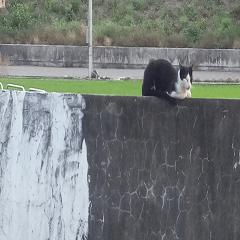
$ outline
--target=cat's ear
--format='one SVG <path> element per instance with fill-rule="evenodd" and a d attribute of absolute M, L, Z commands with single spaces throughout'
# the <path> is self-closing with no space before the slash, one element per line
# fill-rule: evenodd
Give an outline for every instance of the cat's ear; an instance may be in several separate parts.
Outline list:
<path fill-rule="evenodd" d="M 194 65 L 194 62 L 193 64 L 189 66 L 189 69 L 193 69 Z"/>

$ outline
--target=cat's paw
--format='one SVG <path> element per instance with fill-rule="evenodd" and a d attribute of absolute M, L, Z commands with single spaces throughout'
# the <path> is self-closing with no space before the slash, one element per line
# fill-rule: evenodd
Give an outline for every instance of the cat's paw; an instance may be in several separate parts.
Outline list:
<path fill-rule="evenodd" d="M 186 98 L 191 98 L 191 94 L 190 90 L 187 90 L 186 94 Z"/>
<path fill-rule="evenodd" d="M 186 92 L 178 92 L 175 91 L 171 92 L 170 96 L 173 98 L 182 99 L 186 98 Z"/>

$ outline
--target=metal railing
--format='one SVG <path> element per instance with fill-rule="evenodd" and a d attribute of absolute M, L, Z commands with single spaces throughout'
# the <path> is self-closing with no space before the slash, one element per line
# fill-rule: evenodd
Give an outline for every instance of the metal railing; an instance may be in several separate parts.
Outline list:
<path fill-rule="evenodd" d="M 46 91 L 41 89 L 31 88 L 29 88 L 29 91 L 38 92 L 42 93 L 46 93 Z"/>
<path fill-rule="evenodd" d="M 10 88 L 15 88 L 22 89 L 22 91 L 25 91 L 25 88 L 23 86 L 12 84 L 7 84 L 7 90 L 10 86 Z"/>
<path fill-rule="evenodd" d="M 0 90 L 10 90 L 9 88 L 12 88 L 19 89 L 25 92 L 26 91 L 24 87 L 20 85 L 11 84 L 7 84 L 7 88 L 6 86 L 7 89 L 4 89 L 3 86 L 3 85 L 0 81 L 0 88 L 1 88 Z M 33 92 L 46 93 L 46 91 L 41 89 L 33 88 L 29 88 L 29 91 Z"/>

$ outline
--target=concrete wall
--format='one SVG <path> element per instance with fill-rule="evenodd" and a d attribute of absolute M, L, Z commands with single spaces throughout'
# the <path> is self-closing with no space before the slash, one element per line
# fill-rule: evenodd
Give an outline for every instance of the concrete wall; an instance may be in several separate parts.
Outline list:
<path fill-rule="evenodd" d="M 87 147 L 82 134 L 82 119 L 85 102 L 82 96 L 55 94 L 34 94 L 22 92 L 8 92 L 0 92 L 0 150 L 0 240 L 26 240 L 35 239 L 42 240 L 87 239 L 88 229 L 89 200 Z"/>
<path fill-rule="evenodd" d="M 240 71 L 240 49 L 207 49 L 177 48 L 161 48 L 133 47 L 129 48 L 125 47 L 93 47 L 93 60 L 95 68 L 145 68 L 151 58 L 157 59 L 158 58 L 164 58 L 169 60 L 174 65 L 178 65 L 179 60 L 185 64 L 195 63 L 199 70 L 210 70 L 233 71 Z M 63 46 L 34 45 L 0 44 L 0 53 L 2 57 L 7 58 L 11 61 L 13 65 L 26 65 L 45 66 L 68 67 L 88 67 L 88 47 L 84 46 L 79 47 L 77 46 Z"/>
<path fill-rule="evenodd" d="M 51 93 L 43 94 L 7 91 L 0 94 L 0 106 L 1 126 L 0 145 L 1 149 L 0 160 L 0 240 L 52 239 L 127 240 L 155 239 L 172 240 L 215 240 L 240 240 L 240 131 L 239 100 L 190 99 L 179 101 L 176 107 L 153 97 L 131 97 L 76 95 Z"/>

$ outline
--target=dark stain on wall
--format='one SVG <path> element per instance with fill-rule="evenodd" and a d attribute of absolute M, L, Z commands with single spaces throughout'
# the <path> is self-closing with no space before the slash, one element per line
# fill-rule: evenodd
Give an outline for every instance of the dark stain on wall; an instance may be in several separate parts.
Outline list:
<path fill-rule="evenodd" d="M 89 240 L 134 240 L 148 239 L 179 240 L 228 240 L 240 240 L 240 133 L 239 100 L 223 100 L 191 99 L 179 101 L 178 106 L 173 107 L 166 102 L 153 97 L 134 97 L 96 96 L 84 95 L 86 105 L 83 121 L 83 135 L 86 140 L 87 147 L 90 179 L 89 186 L 89 197 L 91 202 L 89 212 Z"/>

